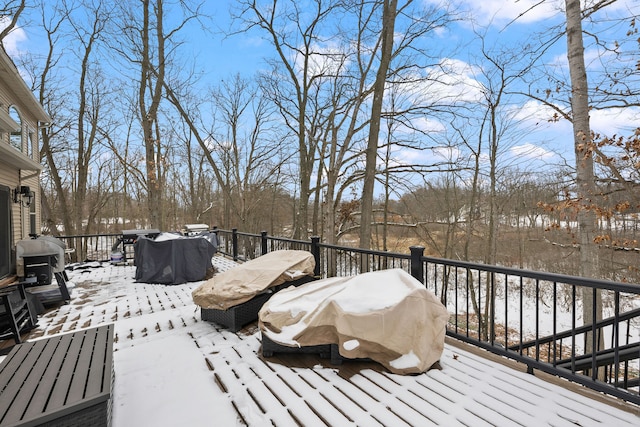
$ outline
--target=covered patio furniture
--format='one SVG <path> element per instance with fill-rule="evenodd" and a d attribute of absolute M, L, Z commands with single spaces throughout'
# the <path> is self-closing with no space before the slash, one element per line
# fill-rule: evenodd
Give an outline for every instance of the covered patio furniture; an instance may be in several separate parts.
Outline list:
<path fill-rule="evenodd" d="M 302 287 L 284 289 L 272 297 L 261 309 L 259 315 L 259 328 L 269 343 L 267 357 L 278 350 L 270 342 L 291 348 L 306 348 L 310 346 L 333 346 L 343 359 L 368 359 L 378 362 L 394 373 L 409 374 L 425 372 L 440 359 L 444 347 L 445 329 L 448 318 L 447 310 L 435 295 L 426 289 L 423 284 L 401 269 L 392 269 L 361 274 L 350 277 L 329 278 L 310 283 Z"/>
<path fill-rule="evenodd" d="M 194 303 L 201 307 L 201 316 L 203 320 L 211 321 L 227 327 L 235 332 L 248 323 L 257 320 L 258 312 L 264 303 L 276 292 L 286 287 L 295 286 L 314 280 L 315 261 L 312 254 L 306 251 L 294 250 L 278 250 L 246 262 L 219 274 L 208 280 L 192 292 Z"/>
<path fill-rule="evenodd" d="M 215 255 L 217 246 L 212 243 L 206 236 L 188 237 L 163 233 L 153 240 L 143 236 L 138 237 L 135 244 L 135 262 L 136 268 L 135 279 L 139 282 L 173 285 L 204 280 L 208 270 L 212 268 L 211 258 Z"/>

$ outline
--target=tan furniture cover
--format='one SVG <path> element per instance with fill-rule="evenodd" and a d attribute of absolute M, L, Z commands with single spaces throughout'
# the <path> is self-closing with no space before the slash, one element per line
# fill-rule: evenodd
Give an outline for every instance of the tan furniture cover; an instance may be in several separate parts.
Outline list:
<path fill-rule="evenodd" d="M 271 287 L 295 280 L 306 275 L 313 275 L 315 264 L 314 256 L 309 252 L 296 250 L 277 250 L 246 262 L 219 274 L 208 280 L 192 292 L 193 302 L 203 308 L 224 310 L 247 301 Z"/>
<path fill-rule="evenodd" d="M 357 275 L 352 277 L 332 278 L 311 282 L 296 288 L 290 287 L 277 293 L 264 305 L 259 313 L 259 325 L 261 332 L 278 344 L 293 347 L 332 344 L 338 344 L 340 354 L 347 358 L 369 358 L 380 363 L 392 372 L 402 374 L 426 372 L 440 358 L 443 350 L 448 312 L 436 296 L 417 280 L 401 269 L 391 269 Z"/>

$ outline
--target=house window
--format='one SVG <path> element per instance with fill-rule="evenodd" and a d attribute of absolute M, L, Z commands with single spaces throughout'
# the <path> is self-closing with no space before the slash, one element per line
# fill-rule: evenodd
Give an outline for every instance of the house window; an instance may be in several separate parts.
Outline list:
<path fill-rule="evenodd" d="M 23 130 L 22 121 L 19 112 L 15 106 L 11 106 L 9 109 L 9 114 L 12 119 L 19 125 L 19 129 L 11 131 L 10 136 L 10 143 L 13 147 L 22 152 L 23 148 Z"/>
<path fill-rule="evenodd" d="M 11 231 L 10 212 L 11 204 L 9 187 L 0 185 L 0 279 L 8 276 L 11 270 Z"/>

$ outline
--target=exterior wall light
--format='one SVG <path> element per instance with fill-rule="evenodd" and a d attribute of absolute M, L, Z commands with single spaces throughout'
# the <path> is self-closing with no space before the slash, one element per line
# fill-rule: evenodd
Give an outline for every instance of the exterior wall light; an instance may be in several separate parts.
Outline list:
<path fill-rule="evenodd" d="M 25 207 L 29 207 L 33 200 L 34 196 L 34 192 L 32 192 L 29 186 L 17 186 L 14 191 L 14 197 L 13 199 L 14 203 L 19 203 Z"/>

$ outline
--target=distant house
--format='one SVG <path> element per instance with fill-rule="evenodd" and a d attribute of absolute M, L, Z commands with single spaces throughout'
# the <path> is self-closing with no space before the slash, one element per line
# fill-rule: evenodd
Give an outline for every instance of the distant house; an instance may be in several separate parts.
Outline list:
<path fill-rule="evenodd" d="M 39 153 L 39 128 L 47 125 L 52 120 L 21 77 L 13 62 L 2 47 L 0 47 L 0 283 L 15 274 L 15 247 L 18 240 L 29 238 L 29 234 L 38 233 L 40 229 L 41 208 L 39 179 L 42 168 Z"/>

